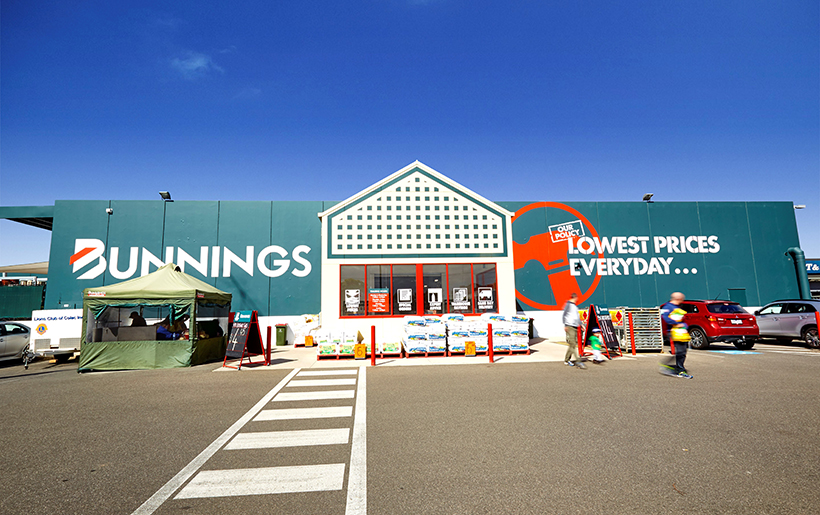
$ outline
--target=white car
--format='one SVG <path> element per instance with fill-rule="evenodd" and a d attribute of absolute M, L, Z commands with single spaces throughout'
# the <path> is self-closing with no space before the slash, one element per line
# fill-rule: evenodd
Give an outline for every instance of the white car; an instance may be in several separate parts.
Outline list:
<path fill-rule="evenodd" d="M 788 343 L 795 339 L 803 339 L 807 345 L 813 348 L 820 348 L 820 340 L 818 340 L 818 334 L 816 313 L 820 310 L 820 301 L 797 299 L 793 300 L 782 300 L 770 303 L 754 313 L 759 327 L 760 337 L 776 338 L 783 343 Z"/>
<path fill-rule="evenodd" d="M 0 361 L 18 359 L 22 359 L 24 352 L 28 349 L 29 345 L 31 332 L 29 328 L 24 325 L 12 322 L 0 322 Z"/>

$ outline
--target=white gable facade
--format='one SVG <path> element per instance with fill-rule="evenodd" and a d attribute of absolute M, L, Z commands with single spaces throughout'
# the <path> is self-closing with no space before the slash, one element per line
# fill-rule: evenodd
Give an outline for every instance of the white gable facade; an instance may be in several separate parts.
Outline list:
<path fill-rule="evenodd" d="M 470 318 L 485 312 L 516 313 L 512 249 L 512 213 L 417 161 L 318 215 L 322 224 L 322 326 L 329 331 L 352 331 L 377 326 L 377 339 L 392 338 L 401 329 L 403 316 L 459 312 Z"/>

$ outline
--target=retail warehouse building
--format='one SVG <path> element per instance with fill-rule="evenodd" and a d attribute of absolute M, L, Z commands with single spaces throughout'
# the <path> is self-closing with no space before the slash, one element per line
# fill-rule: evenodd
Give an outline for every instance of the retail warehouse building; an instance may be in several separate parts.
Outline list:
<path fill-rule="evenodd" d="M 720 298 L 734 300 L 746 306 L 760 306 L 774 299 L 807 296 L 808 286 L 792 202 L 557 202 L 552 200 L 504 201 L 486 199 L 493 191 L 476 192 L 417 161 L 342 201 L 56 201 L 53 207 L 0 207 L 0 217 L 52 229 L 45 309 L 81 307 L 83 289 L 116 283 L 150 273 L 165 263 L 175 262 L 183 271 L 233 295 L 232 310 L 256 310 L 266 323 L 285 322 L 305 314 L 320 314 L 323 329 L 367 331 L 374 324 L 382 335 L 398 330 L 405 315 L 456 313 L 470 314 L 524 312 L 535 319 L 536 331 L 544 336 L 563 332 L 558 311 L 572 292 L 578 292 L 583 305 L 654 307 L 667 300 L 671 291 L 683 291 L 690 298 Z"/>

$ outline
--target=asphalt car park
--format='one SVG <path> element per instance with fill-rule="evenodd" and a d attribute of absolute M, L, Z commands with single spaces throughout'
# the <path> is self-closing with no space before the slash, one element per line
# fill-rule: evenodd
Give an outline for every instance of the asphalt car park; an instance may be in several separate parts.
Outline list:
<path fill-rule="evenodd" d="M 730 344 L 717 343 L 704 351 L 690 351 L 686 364 L 695 377 L 690 381 L 657 374 L 658 354 L 644 353 L 581 370 L 557 362 L 495 363 L 478 360 L 472 365 L 367 367 L 367 513 L 811 513 L 820 503 L 818 488 L 820 411 L 815 400 L 820 382 L 820 352 L 797 345 L 756 344 L 752 351 L 740 351 Z M 75 361 L 63 364 L 39 360 L 27 370 L 13 363 L 0 364 L 0 392 L 4 413 L 0 440 L 4 480 L 0 485 L 0 513 L 133 513 L 244 415 L 291 372 L 285 368 L 216 372 L 217 363 L 184 369 L 77 374 Z M 156 509 L 156 513 L 345 513 L 347 477 L 342 491 L 243 496 L 208 499 L 178 499 L 171 496 Z M 349 449 L 325 444 L 311 449 L 218 453 L 201 468 L 215 469 L 347 460 Z M 318 362 L 309 368 L 320 371 L 331 364 Z"/>

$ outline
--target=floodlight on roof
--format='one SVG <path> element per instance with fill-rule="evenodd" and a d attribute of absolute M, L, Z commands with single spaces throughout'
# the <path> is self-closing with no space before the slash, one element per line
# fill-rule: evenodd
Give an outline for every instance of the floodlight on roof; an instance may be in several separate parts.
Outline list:
<path fill-rule="evenodd" d="M 651 202 L 651 200 L 654 195 L 654 193 L 645 193 L 642 200 L 646 202 Z"/>
<path fill-rule="evenodd" d="M 160 191 L 159 194 L 164 201 L 172 201 L 170 193 L 167 191 Z"/>

